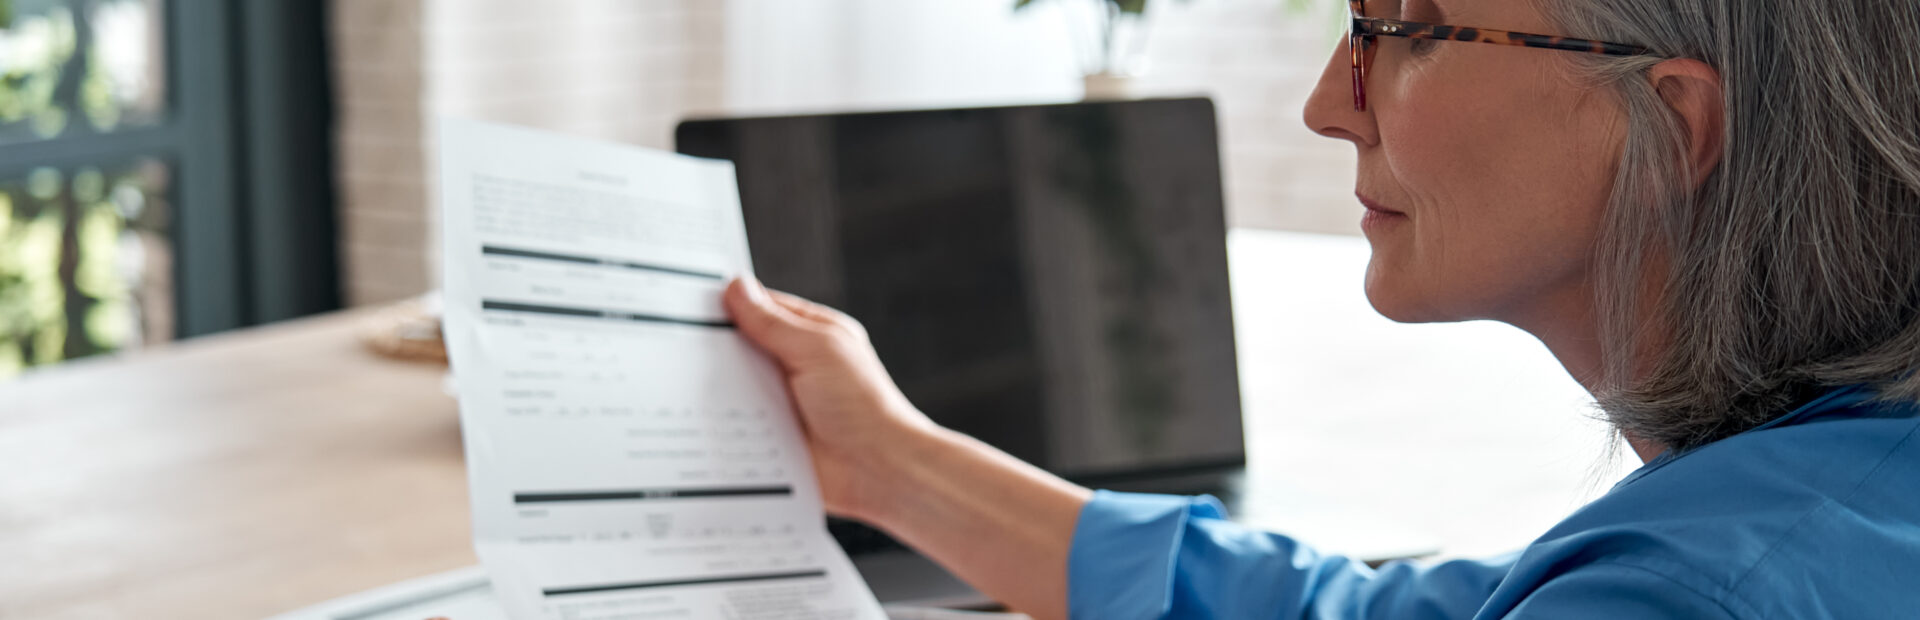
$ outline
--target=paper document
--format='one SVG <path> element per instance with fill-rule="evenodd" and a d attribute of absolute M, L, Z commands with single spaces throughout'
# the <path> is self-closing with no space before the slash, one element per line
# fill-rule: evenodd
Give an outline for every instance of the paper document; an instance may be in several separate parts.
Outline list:
<path fill-rule="evenodd" d="M 825 529 L 822 504 L 805 447 L 775 367 L 739 335 L 719 303 L 728 279 L 751 270 L 732 164 L 520 129 L 447 119 L 440 124 L 445 330 L 458 393 L 469 475 L 476 549 L 512 618 L 883 619 L 876 601 Z"/>

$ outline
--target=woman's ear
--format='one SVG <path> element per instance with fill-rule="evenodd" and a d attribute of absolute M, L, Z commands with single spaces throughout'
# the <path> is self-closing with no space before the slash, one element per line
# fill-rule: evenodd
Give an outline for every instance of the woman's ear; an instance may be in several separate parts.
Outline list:
<path fill-rule="evenodd" d="M 1723 155 L 1725 135 L 1725 102 L 1719 73 L 1707 63 L 1693 59 L 1674 59 L 1661 62 L 1649 70 L 1649 78 L 1657 92 L 1681 122 L 1693 179 L 1704 179 L 1719 163 Z"/>

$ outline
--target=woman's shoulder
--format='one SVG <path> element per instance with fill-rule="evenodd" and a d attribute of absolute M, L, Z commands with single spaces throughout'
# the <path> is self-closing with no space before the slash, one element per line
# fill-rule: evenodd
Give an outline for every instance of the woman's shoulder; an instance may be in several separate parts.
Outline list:
<path fill-rule="evenodd" d="M 1913 491 L 1920 478 L 1920 407 L 1858 398 L 1795 412 L 1783 421 L 1675 457 L 1658 459 L 1555 527 L 1527 549 L 1502 589 L 1516 596 L 1568 575 L 1601 567 L 1645 572 L 1711 599 L 1740 616 L 1801 617 L 1828 615 L 1820 610 L 1850 609 L 1855 617 L 1874 617 L 1877 610 L 1920 608 L 1920 593 L 1905 580 L 1920 572 L 1920 494 Z"/>
<path fill-rule="evenodd" d="M 1693 499 L 1685 502 L 1660 502 L 1672 510 L 1749 514 L 1753 508 L 1781 508 L 1794 502 L 1813 503 L 1869 498 L 1879 493 L 1902 491 L 1912 478 L 1902 479 L 1902 470 L 1911 473 L 1920 463 L 1920 402 L 1875 400 L 1863 387 L 1835 391 L 1759 428 L 1677 455 L 1664 455 L 1623 480 L 1596 505 L 1637 505 L 1652 499 Z"/>

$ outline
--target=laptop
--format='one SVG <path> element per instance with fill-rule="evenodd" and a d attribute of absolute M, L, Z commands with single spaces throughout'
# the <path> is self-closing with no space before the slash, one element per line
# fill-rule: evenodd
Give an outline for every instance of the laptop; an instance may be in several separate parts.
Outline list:
<path fill-rule="evenodd" d="M 754 265 L 765 284 L 839 308 L 864 323 L 877 352 L 906 396 L 932 419 L 1082 485 L 1121 490 L 1218 495 L 1233 505 L 1245 454 L 1227 266 L 1226 231 L 1214 105 L 1205 97 L 1067 104 L 689 120 L 677 126 L 675 147 L 683 154 L 734 161 Z M 836 519 L 828 525 L 882 601 L 958 606 L 981 601 L 979 595 L 931 563 L 872 528 Z"/>

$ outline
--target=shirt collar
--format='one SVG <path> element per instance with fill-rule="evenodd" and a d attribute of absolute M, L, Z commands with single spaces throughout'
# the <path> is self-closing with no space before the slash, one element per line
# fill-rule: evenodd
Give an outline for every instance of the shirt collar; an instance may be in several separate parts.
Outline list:
<path fill-rule="evenodd" d="M 1855 384 L 1834 389 L 1784 415 L 1741 433 L 1745 434 L 1772 428 L 1796 425 L 1809 421 L 1824 414 L 1842 410 L 1870 399 L 1873 392 L 1864 384 Z M 1666 450 L 1615 484 L 1613 489 L 1617 490 L 1688 454 L 1693 451 L 1677 452 L 1673 450 Z"/>

